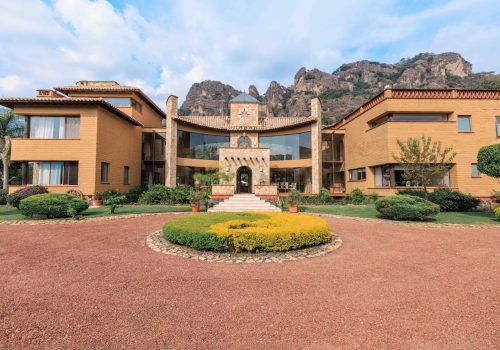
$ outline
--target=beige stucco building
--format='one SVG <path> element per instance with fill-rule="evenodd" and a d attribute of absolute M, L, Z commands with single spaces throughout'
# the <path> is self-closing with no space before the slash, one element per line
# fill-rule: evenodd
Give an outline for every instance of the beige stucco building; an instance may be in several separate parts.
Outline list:
<path fill-rule="evenodd" d="M 138 88 L 120 85 L 115 82 L 81 81 L 74 85 L 39 91 L 35 98 L 0 98 L 0 104 L 25 117 L 25 137 L 13 140 L 11 160 L 23 163 L 23 185 L 42 184 L 56 193 L 76 189 L 89 197 L 111 188 L 126 191 L 136 186 L 194 184 L 194 174 L 206 172 L 214 168 L 232 175 L 229 180 L 213 187 L 214 196 L 226 197 L 238 192 L 249 192 L 264 197 L 285 194 L 295 188 L 306 194 L 318 194 L 322 188 L 328 189 L 331 195 L 342 196 L 356 188 L 382 195 L 391 194 L 409 185 L 402 176 L 403 169 L 394 162 L 393 154 L 398 152 L 397 140 L 427 135 L 447 146 L 452 146 L 457 155 L 445 176 L 435 180 L 434 187 L 444 186 L 458 189 L 479 197 L 489 197 L 493 189 L 500 190 L 498 181 L 477 172 L 476 156 L 480 147 L 500 141 L 500 90 L 421 90 L 387 89 L 334 125 L 321 126 L 321 104 L 318 98 L 311 98 L 310 115 L 302 117 L 274 117 L 267 113 L 265 106 L 245 92 L 228 103 L 229 115 L 209 116 L 179 116 L 177 96 L 169 96 L 166 105 L 166 113 Z M 11 186 L 11 192 L 19 187 Z"/>

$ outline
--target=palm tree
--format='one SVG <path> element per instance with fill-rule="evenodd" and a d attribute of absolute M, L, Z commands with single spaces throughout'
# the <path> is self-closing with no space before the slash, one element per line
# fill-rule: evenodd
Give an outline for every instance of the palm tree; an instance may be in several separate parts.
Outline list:
<path fill-rule="evenodd" d="M 9 185 L 9 172 L 10 158 L 11 142 L 11 138 L 21 136 L 24 130 L 23 125 L 20 118 L 16 115 L 10 110 L 0 113 L 0 155 L 3 166 L 3 177 L 2 188 L 7 189 Z"/>

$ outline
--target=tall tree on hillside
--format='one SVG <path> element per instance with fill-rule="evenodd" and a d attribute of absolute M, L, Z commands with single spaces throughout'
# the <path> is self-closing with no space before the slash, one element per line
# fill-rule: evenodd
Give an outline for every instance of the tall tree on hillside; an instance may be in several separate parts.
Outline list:
<path fill-rule="evenodd" d="M 415 185 L 422 186 L 427 198 L 427 187 L 432 183 L 435 178 L 443 176 L 450 168 L 450 165 L 456 155 L 451 146 L 448 146 L 443 149 L 441 142 L 434 141 L 429 137 L 423 135 L 419 138 L 409 138 L 405 141 L 397 140 L 398 145 L 400 149 L 399 155 L 393 155 L 393 158 L 403 167 L 404 171 L 403 177 Z"/>
<path fill-rule="evenodd" d="M 10 110 L 4 112 L 0 112 L 0 155 L 3 167 L 3 175 L 2 188 L 7 189 L 9 185 L 9 172 L 10 160 L 11 142 L 11 138 L 21 136 L 23 132 L 23 125 L 21 119 L 17 116 Z"/>

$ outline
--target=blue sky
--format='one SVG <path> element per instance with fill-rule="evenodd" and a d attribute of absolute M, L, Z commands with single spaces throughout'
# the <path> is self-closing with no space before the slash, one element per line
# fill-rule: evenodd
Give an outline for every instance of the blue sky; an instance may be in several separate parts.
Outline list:
<path fill-rule="evenodd" d="M 204 80 L 220 80 L 242 90 L 254 83 L 263 94 L 271 80 L 275 80 L 286 86 L 292 84 L 294 75 L 301 66 L 332 72 L 343 63 L 364 59 L 393 63 L 421 52 L 459 52 L 472 63 L 474 71 L 500 71 L 500 25 L 498 20 L 500 0 L 417 1 L 371 0 L 337 1 L 208 1 L 70 0 L 41 1 L 33 0 L 0 0 L 1 15 L 0 32 L 0 96 L 32 96 L 35 89 L 70 84 L 82 79 L 111 80 L 139 86 L 162 106 L 167 95 L 176 94 L 183 100 L 192 83 Z"/>

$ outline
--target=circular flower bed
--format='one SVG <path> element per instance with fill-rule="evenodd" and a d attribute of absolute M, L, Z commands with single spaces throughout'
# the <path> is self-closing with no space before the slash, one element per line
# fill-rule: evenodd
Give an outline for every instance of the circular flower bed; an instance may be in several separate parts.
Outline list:
<path fill-rule="evenodd" d="M 199 250 L 208 250 L 218 252 L 262 252 L 285 251 L 318 245 L 329 242 L 332 238 L 328 224 L 321 217 L 284 213 L 210 213 L 208 214 L 191 215 L 173 219 L 166 223 L 163 229 L 163 237 L 173 243 L 184 245 Z"/>

